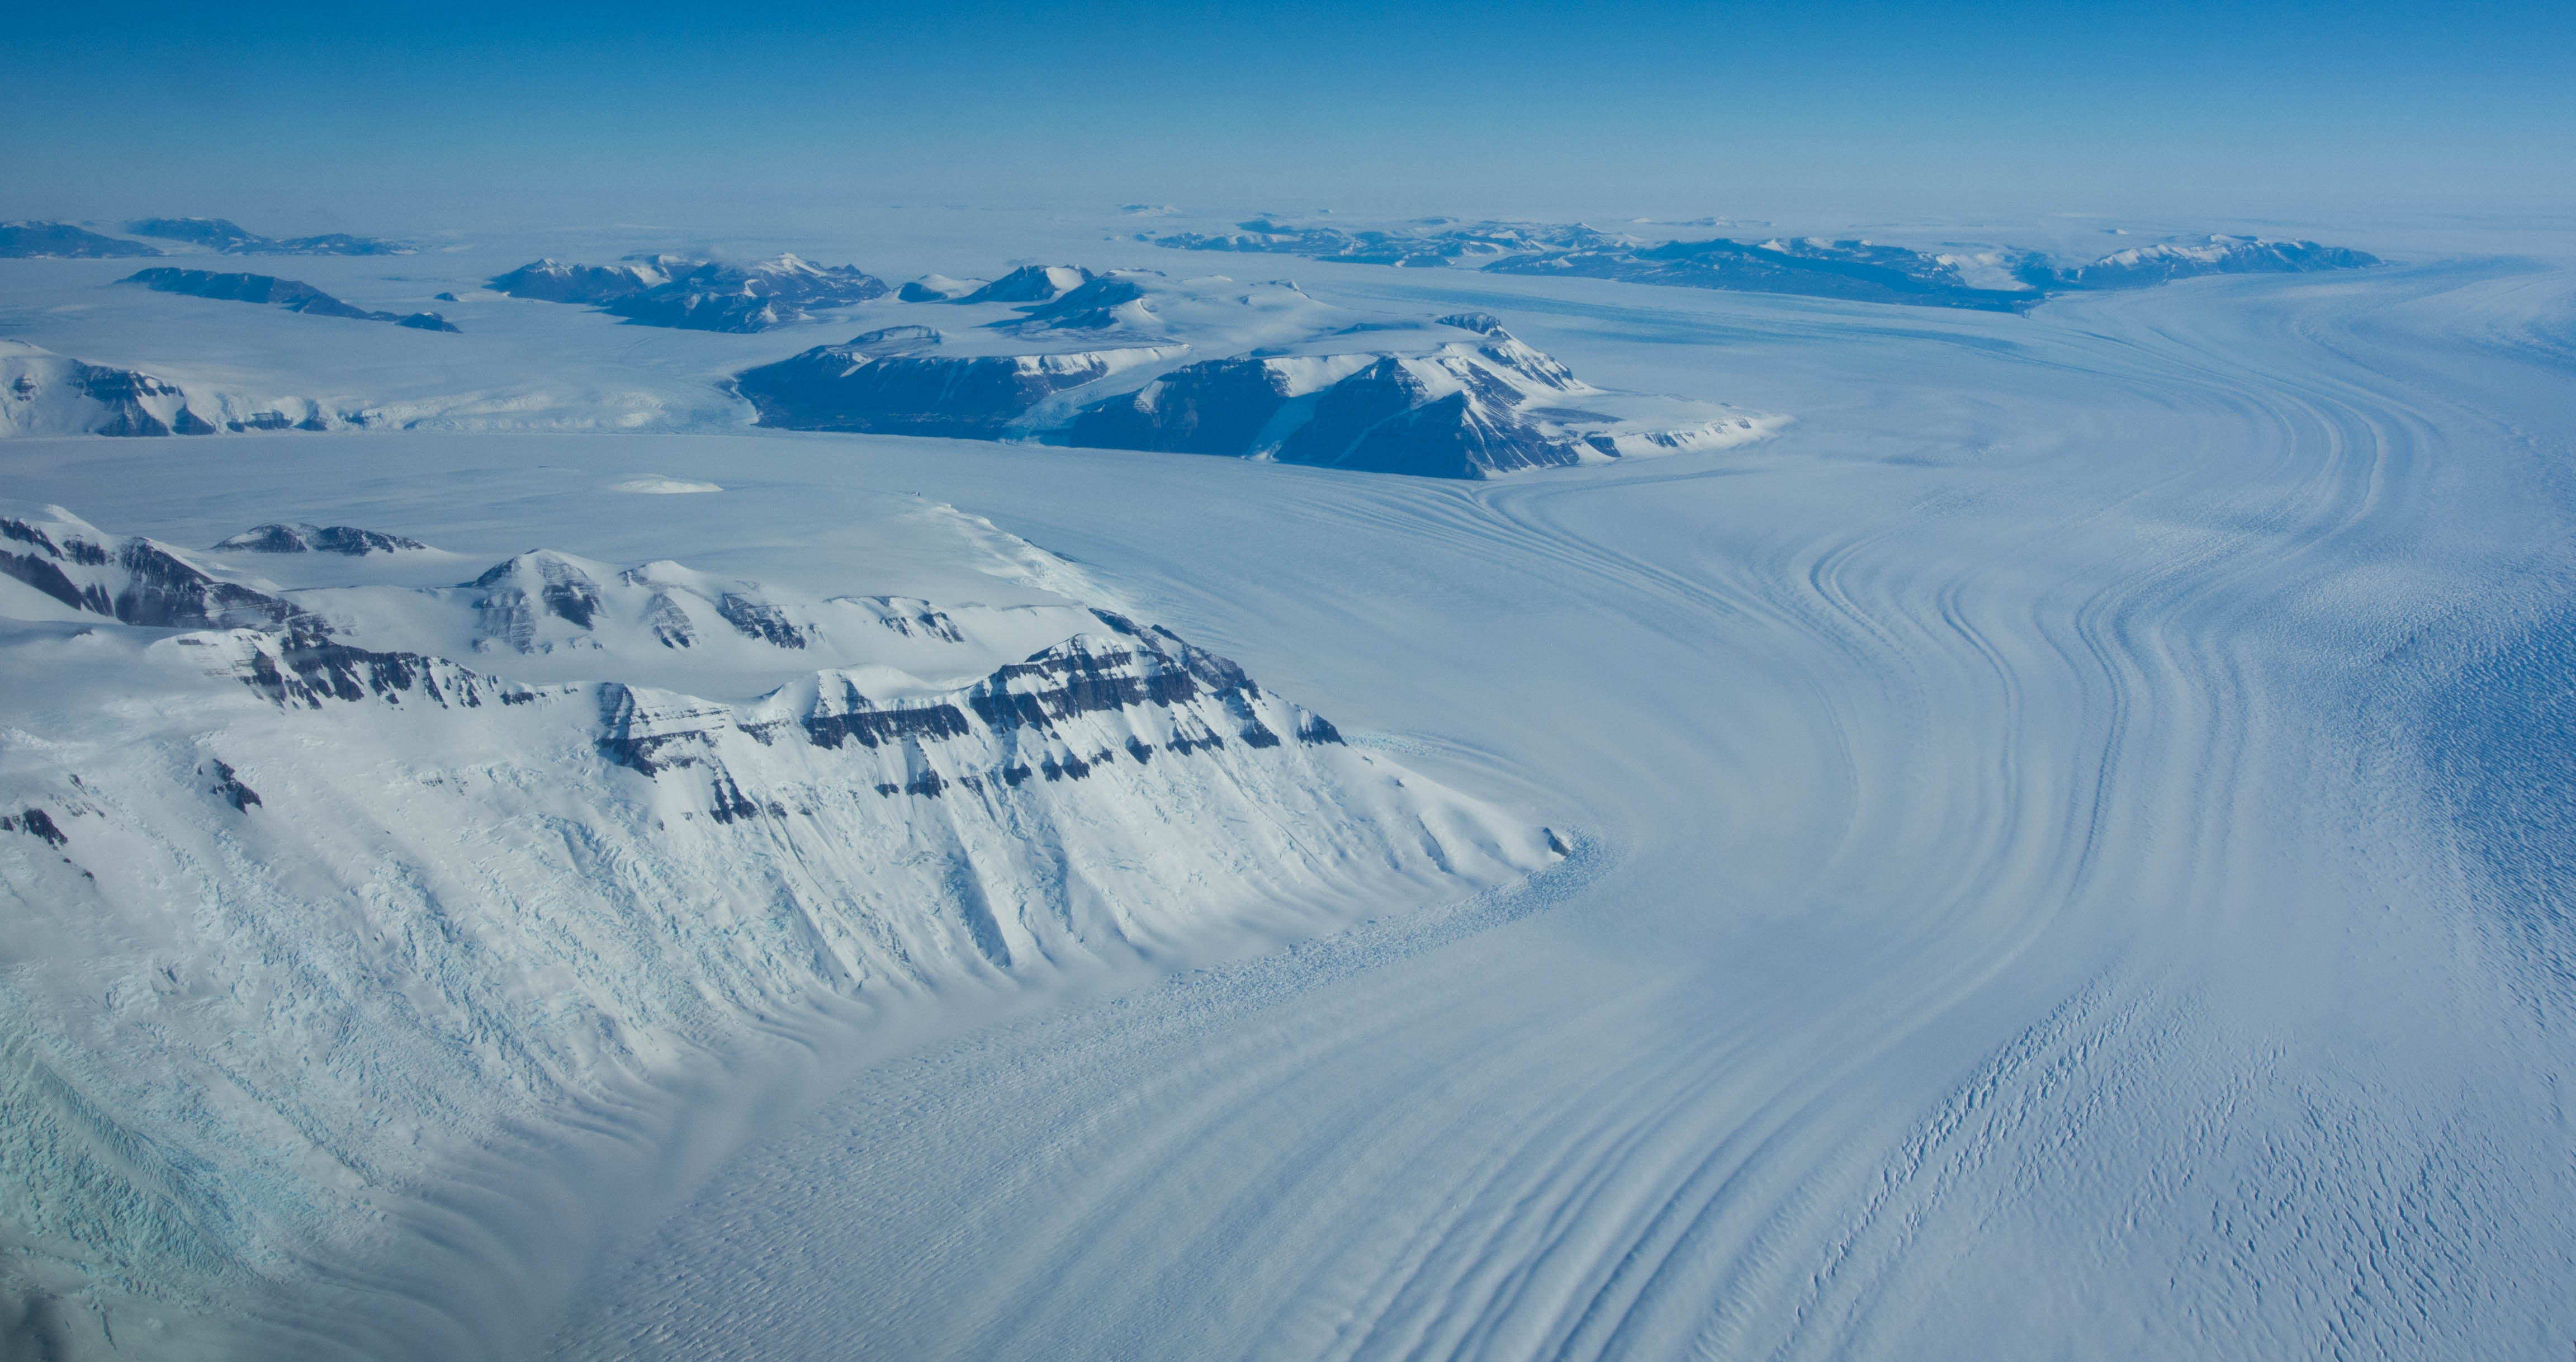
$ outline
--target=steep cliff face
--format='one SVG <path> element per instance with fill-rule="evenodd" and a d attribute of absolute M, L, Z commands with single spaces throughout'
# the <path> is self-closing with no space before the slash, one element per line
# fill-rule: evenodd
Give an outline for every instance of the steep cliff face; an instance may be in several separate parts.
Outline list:
<path fill-rule="evenodd" d="M 53 968 L 0 976 L 2 1165 L 29 1173 L 0 1192 L 0 1217 L 37 1278 L 54 1271 L 160 1301 L 212 1301 L 374 1222 L 365 1209 L 509 1122 L 538 1120 L 749 1036 L 819 998 L 878 1008 L 977 980 L 995 983 L 1176 949 L 1212 930 L 1294 931 L 1345 893 L 1454 895 L 1546 864 L 1546 833 L 1343 744 L 1332 725 L 1167 631 L 1073 602 L 997 609 L 877 595 L 816 599 L 660 562 L 621 569 L 549 550 L 521 554 L 455 588 L 268 590 L 155 541 L 106 535 L 58 508 L 0 504 L 0 952 Z M 958 551 L 998 552 L 984 525 Z"/>

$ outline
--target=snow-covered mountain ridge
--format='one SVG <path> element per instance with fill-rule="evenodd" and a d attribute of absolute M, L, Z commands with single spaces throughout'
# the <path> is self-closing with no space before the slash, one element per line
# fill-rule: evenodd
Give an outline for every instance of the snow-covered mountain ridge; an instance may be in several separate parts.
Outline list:
<path fill-rule="evenodd" d="M 1149 270 L 1101 274 L 959 337 L 921 326 L 882 329 L 735 375 L 735 389 L 758 409 L 762 425 L 799 429 L 1029 439 L 1088 447 L 1187 452 L 1446 478 L 1484 478 L 1527 469 L 1739 445 L 1769 435 L 1782 422 L 1715 404 L 1607 392 L 1576 379 L 1562 363 L 1514 338 L 1492 314 L 1466 311 L 1430 319 L 1369 317 L 1321 304 L 1284 280 L 1247 288 L 1223 277 L 1176 282 Z M 1235 356 L 1174 365 L 1190 354 L 1221 346 Z"/>
<path fill-rule="evenodd" d="M 214 1310 L 301 1256 L 366 1252 L 378 1198 L 397 1196 L 502 1123 L 538 1119 L 735 1043 L 819 997 L 882 1009 L 975 981 L 991 986 L 1172 952 L 1213 933 L 1313 931 L 1351 893 L 1455 895 L 1547 864 L 1548 834 L 1341 742 L 1332 725 L 1166 630 L 1076 602 L 998 608 L 880 596 L 821 600 L 658 562 L 623 570 L 547 550 L 520 555 L 451 588 L 274 587 L 207 554 L 98 531 L 58 507 L 0 504 L 0 893 L 0 957 L 47 967 L 0 972 L 0 1029 L 10 1037 L 0 1164 L 27 1173 L 0 1192 L 0 1222 L 28 1281 Z M 1023 576 L 1043 552 L 960 523 L 956 555 Z M 292 555 L 307 573 L 389 556 Z M 465 638 L 467 663 L 419 647 Z"/>
<path fill-rule="evenodd" d="M 364 414 L 338 410 L 306 397 L 263 398 L 197 385 L 192 393 L 170 379 L 137 370 L 91 364 L 20 341 L 0 338 L 0 437 L 88 434 L 122 437 L 214 434 L 220 431 L 328 430 L 366 425 Z"/>

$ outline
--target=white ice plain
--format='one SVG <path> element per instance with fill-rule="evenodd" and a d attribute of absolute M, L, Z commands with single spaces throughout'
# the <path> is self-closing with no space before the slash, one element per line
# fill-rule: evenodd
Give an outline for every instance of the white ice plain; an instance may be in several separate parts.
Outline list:
<path fill-rule="evenodd" d="M 1484 893 L 1334 904 L 1320 935 L 948 996 L 903 1017 L 784 1011 L 732 1063 L 517 1120 L 383 1198 L 376 1227 L 300 1256 L 288 1231 L 203 1327 L 127 1294 L 62 1333 L 144 1355 L 647 1358 L 2561 1357 L 2576 1345 L 2576 1133 L 2566 1095 L 2576 951 L 2566 905 L 2571 635 L 2567 452 L 2576 438 L 2576 271 L 2527 263 L 2402 265 L 2356 277 L 2215 280 L 2002 317 L 1546 282 L 1344 272 L 1308 290 L 1355 302 L 1485 306 L 1576 367 L 1797 417 L 1753 450 L 1456 484 L 1177 456 L 864 437 L 357 434 L 172 441 L 30 440 L 0 446 L 9 496 L 65 504 L 106 529 L 201 545 L 269 519 L 378 527 L 491 561 L 542 543 L 599 560 L 793 579 L 859 498 L 914 493 L 986 516 L 1414 770 L 1569 837 L 1573 856 Z M 612 479 L 719 482 L 723 496 L 601 497 Z"/>

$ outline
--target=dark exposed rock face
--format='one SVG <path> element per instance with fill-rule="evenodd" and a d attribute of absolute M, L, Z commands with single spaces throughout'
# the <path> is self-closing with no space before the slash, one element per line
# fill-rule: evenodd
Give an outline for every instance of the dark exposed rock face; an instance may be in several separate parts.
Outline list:
<path fill-rule="evenodd" d="M 939 798 L 952 788 L 1086 779 L 1123 752 L 1141 765 L 1163 750 L 1185 755 L 1241 744 L 1254 750 L 1279 747 L 1283 740 L 1260 716 L 1265 707 L 1303 744 L 1339 743 L 1338 731 L 1321 717 L 1265 696 L 1235 663 L 1188 644 L 1161 627 L 1143 627 L 1116 615 L 1096 612 L 1116 636 L 1079 636 L 1002 668 L 955 695 L 881 703 L 860 692 L 844 673 L 825 672 L 810 701 L 791 711 L 752 711 L 609 683 L 599 687 L 603 757 L 649 776 L 700 767 L 723 789 L 732 779 L 716 754 L 727 731 L 747 733 L 765 746 L 796 734 L 817 748 L 882 750 L 909 758 L 910 775 L 877 787 L 880 794 Z M 1160 747 L 1132 733 L 1108 748 L 1070 737 L 1076 721 L 1093 716 L 1168 710 Z M 923 754 L 951 743 L 970 744 L 996 765 L 944 774 Z"/>
<path fill-rule="evenodd" d="M 721 594 L 717 602 L 718 614 L 740 634 L 784 648 L 804 649 L 812 640 L 808 633 L 793 622 L 778 605 L 748 594 L 729 592 Z"/>
<path fill-rule="evenodd" d="M 143 398 L 185 396 L 175 385 L 141 372 L 75 362 L 76 380 L 84 394 L 110 408 L 107 422 L 95 428 L 97 434 L 121 437 L 162 436 L 177 433 L 191 434 L 212 433 L 213 427 L 183 407 L 174 422 L 165 422 L 145 408 Z"/>
<path fill-rule="evenodd" d="M 322 526 L 275 523 L 258 526 L 213 545 L 217 551 L 272 553 L 324 552 L 351 556 L 428 549 L 422 541 L 349 526 Z"/>
<path fill-rule="evenodd" d="M 43 809 L 30 807 L 13 816 L 0 816 L 0 831 L 22 831 L 39 839 L 49 846 L 58 849 L 66 845 L 69 839 Z"/>
<path fill-rule="evenodd" d="M 164 253 L 148 245 L 101 235 L 62 222 L 26 222 L 0 223 L 0 258 L 105 258 L 158 256 Z"/>
<path fill-rule="evenodd" d="M 479 615 L 478 635 L 521 653 L 534 650 L 538 619 L 548 616 L 563 619 L 577 628 L 589 629 L 602 604 L 600 585 L 574 564 L 555 552 L 533 551 L 498 564 L 464 586 L 485 593 L 473 603 Z"/>
<path fill-rule="evenodd" d="M 743 266 L 671 256 L 632 257 L 614 266 L 572 265 L 546 258 L 492 279 L 490 287 L 513 296 L 556 302 L 590 304 L 638 324 L 737 333 L 756 332 L 809 318 L 811 309 L 843 306 L 884 296 L 889 291 L 883 281 L 851 266 L 819 267 L 787 254 L 774 260 Z"/>
<path fill-rule="evenodd" d="M 788 359 L 742 372 L 735 378 L 736 390 L 755 406 L 762 426 L 798 429 L 995 438 L 1049 397 L 1170 352 L 1156 349 L 1124 349 L 1040 355 L 964 357 L 876 353 L 855 342 L 849 345 L 817 347 Z"/>
<path fill-rule="evenodd" d="M 219 759 L 212 763 L 214 780 L 212 790 L 238 811 L 243 812 L 264 802 L 256 792 L 239 780 L 235 768 Z"/>
<path fill-rule="evenodd" d="M 358 309 L 304 282 L 251 273 L 222 273 L 166 267 L 145 269 L 118 282 L 140 284 L 152 291 L 276 306 L 305 315 L 385 322 L 422 329 L 454 332 L 458 329 L 435 314 L 421 313 L 407 317 L 391 312 Z"/>
<path fill-rule="evenodd" d="M 153 541 L 137 537 L 107 542 L 86 530 L 0 514 L 0 571 L 70 607 L 142 627 L 284 629 L 319 638 L 329 632 L 326 625 L 286 600 L 210 576 Z"/>
<path fill-rule="evenodd" d="M 332 702 L 353 703 L 369 699 L 400 705 L 407 696 L 444 708 L 479 708 L 488 703 L 519 704 L 536 699 L 540 692 L 461 668 L 445 660 L 407 652 L 373 652 L 303 634 L 256 636 L 237 673 L 247 686 L 282 707 L 319 709 Z M 213 646 L 183 635 L 177 642 Z"/>
<path fill-rule="evenodd" d="M 205 218 L 154 218 L 125 223 L 126 230 L 142 235 L 205 246 L 227 254 L 308 255 L 366 256 L 412 254 L 415 248 L 400 243 L 338 233 L 283 239 L 253 233 L 228 220 Z"/>

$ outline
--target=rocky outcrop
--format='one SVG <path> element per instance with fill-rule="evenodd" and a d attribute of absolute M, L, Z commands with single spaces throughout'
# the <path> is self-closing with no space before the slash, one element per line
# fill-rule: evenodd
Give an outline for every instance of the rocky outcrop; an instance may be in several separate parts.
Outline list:
<path fill-rule="evenodd" d="M 435 313 L 402 314 L 356 308 L 304 282 L 251 273 L 226 273 L 166 267 L 144 269 L 118 282 L 140 285 L 157 292 L 275 306 L 305 315 L 385 322 L 418 329 L 452 332 L 459 330 Z"/>
<path fill-rule="evenodd" d="M 259 255 L 358 256 L 414 254 L 415 247 L 380 239 L 336 233 L 281 239 L 250 232 L 227 219 L 191 218 L 151 218 L 125 223 L 125 229 L 138 235 L 186 242 L 228 254 Z"/>
<path fill-rule="evenodd" d="M 19 221 L 0 224 L 0 258 L 107 258 L 160 256 L 164 253 L 146 244 L 110 237 L 68 224 L 56 222 Z"/>
<path fill-rule="evenodd" d="M 508 295 L 554 302 L 590 304 L 637 324 L 725 332 L 756 332 L 808 319 L 814 309 L 844 306 L 886 296 L 885 282 L 852 266 L 816 266 L 788 253 L 769 261 L 738 265 L 668 255 L 638 256 L 611 266 L 574 265 L 546 258 L 492 279 L 489 286 Z"/>

